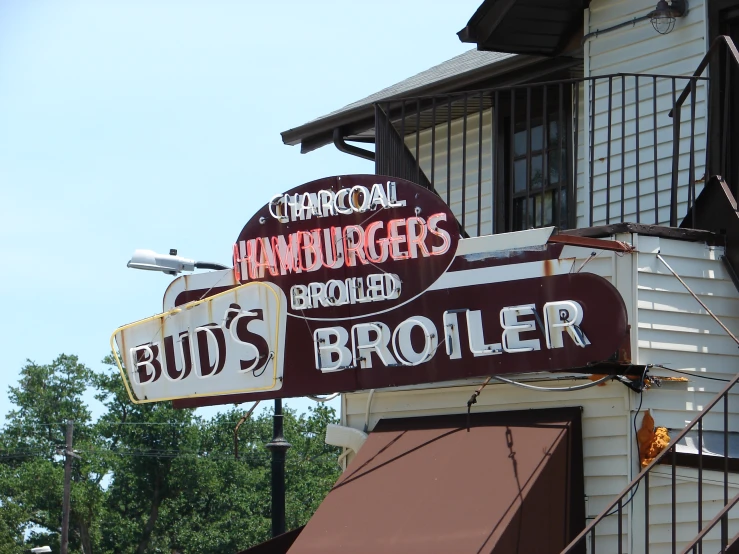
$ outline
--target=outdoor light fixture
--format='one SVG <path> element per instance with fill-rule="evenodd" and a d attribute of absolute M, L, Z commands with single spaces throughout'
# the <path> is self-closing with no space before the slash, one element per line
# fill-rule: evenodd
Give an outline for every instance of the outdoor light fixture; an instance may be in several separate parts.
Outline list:
<path fill-rule="evenodd" d="M 53 552 L 49 546 L 42 546 L 40 547 L 31 548 L 30 551 L 35 554 L 49 553 Z"/>
<path fill-rule="evenodd" d="M 650 20 L 654 29 L 659 33 L 665 35 L 669 33 L 674 29 L 677 18 L 686 16 L 688 9 L 688 0 L 671 0 L 669 3 L 665 0 L 659 0 L 655 9 L 648 14 Z"/>
<path fill-rule="evenodd" d="M 194 269 L 209 269 L 216 270 L 229 269 L 229 267 L 221 264 L 197 261 L 181 257 L 177 255 L 177 250 L 171 249 L 169 254 L 160 254 L 150 250 L 137 249 L 134 253 L 131 259 L 127 264 L 129 268 L 163 272 L 163 273 L 175 276 L 184 271 L 194 271 Z"/>

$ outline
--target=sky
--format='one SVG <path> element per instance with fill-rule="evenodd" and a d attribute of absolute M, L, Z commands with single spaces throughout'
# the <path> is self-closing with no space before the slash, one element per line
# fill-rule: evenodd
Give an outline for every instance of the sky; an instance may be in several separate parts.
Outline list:
<path fill-rule="evenodd" d="M 0 287 L 4 292 L 0 322 L 0 425 L 11 408 L 7 394 L 28 359 L 43 365 L 62 353 L 76 355 L 92 369 L 103 368 L 100 362 L 110 351 L 110 335 L 117 327 L 161 312 L 162 296 L 172 276 L 129 269 L 125 265 L 137 247 L 166 252 L 175 247 L 183 257 L 229 264 L 233 244 L 246 221 L 274 195 L 322 176 L 374 172 L 373 164 L 327 146 L 306 155 L 282 143 L 280 133 L 348 104 L 470 49 L 456 37 L 482 0 L 264 1 L 186 0 L 51 1 L 6 0 L 0 4 Z M 302 412 L 313 402 L 306 399 L 289 399 L 285 404 Z M 95 415 L 102 409 L 89 397 Z"/>

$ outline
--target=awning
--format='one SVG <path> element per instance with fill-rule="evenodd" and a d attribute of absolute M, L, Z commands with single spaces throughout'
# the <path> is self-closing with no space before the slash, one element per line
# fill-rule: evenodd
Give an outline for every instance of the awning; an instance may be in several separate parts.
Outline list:
<path fill-rule="evenodd" d="M 293 543 L 304 527 L 300 527 L 256 545 L 246 550 L 240 552 L 237 554 L 285 554 Z"/>
<path fill-rule="evenodd" d="M 379 422 L 357 455 L 288 551 L 292 554 L 325 553 L 501 553 L 523 552 L 558 553 L 583 528 L 585 523 L 580 408 L 478 414 L 383 420 Z"/>

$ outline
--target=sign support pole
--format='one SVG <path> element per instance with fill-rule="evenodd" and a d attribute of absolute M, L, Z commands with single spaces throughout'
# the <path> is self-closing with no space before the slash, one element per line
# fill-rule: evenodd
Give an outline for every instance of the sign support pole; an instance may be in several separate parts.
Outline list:
<path fill-rule="evenodd" d="M 272 453 L 271 470 L 271 502 L 272 538 L 285 533 L 285 464 L 286 452 L 292 446 L 285 439 L 283 435 L 283 420 L 282 399 L 275 399 L 274 404 L 273 427 L 273 440 L 265 446 Z"/>

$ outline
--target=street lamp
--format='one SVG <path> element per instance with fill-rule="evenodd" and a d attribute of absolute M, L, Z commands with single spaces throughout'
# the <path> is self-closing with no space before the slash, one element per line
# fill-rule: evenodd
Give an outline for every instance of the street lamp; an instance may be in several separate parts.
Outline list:
<path fill-rule="evenodd" d="M 49 546 L 42 546 L 40 547 L 31 548 L 30 551 L 35 554 L 49 553 L 53 552 Z"/>
<path fill-rule="evenodd" d="M 153 271 L 159 271 L 171 275 L 177 275 L 182 272 L 190 272 L 196 269 L 207 269 L 216 270 L 231 269 L 227 266 L 216 263 L 197 261 L 178 256 L 176 249 L 171 249 L 169 254 L 163 254 L 157 253 L 151 250 L 137 249 L 126 266 L 130 268 Z"/>
<path fill-rule="evenodd" d="M 283 412 L 281 399 L 275 399 L 274 403 L 273 426 L 273 434 L 272 441 L 265 446 L 272 454 L 271 473 L 272 521 L 272 537 L 285 533 L 285 458 L 287 450 L 292 446 L 283 436 Z M 221 270 L 230 268 L 224 265 L 215 263 L 198 261 L 177 256 L 177 249 L 171 249 L 169 254 L 160 254 L 150 250 L 136 250 L 127 265 L 128 268 L 156 271 L 175 276 L 182 272 L 197 269 Z"/>

